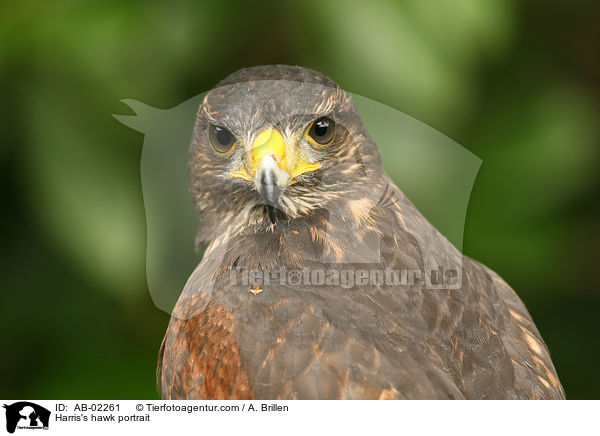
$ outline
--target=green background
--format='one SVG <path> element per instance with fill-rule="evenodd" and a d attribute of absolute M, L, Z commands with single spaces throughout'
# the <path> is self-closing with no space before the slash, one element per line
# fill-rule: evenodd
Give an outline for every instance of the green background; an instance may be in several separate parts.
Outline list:
<path fill-rule="evenodd" d="M 548 345 L 568 398 L 599 398 L 600 384 L 598 253 L 600 238 L 598 194 L 600 57 L 596 54 L 600 33 L 600 5 L 595 1 L 424 0 L 351 2 L 347 1 L 260 2 L 34 1 L 0 1 L 0 184 L 1 190 L 0 398 L 157 398 L 154 382 L 156 354 L 169 317 L 152 304 L 145 282 L 146 229 L 138 163 L 144 136 L 116 122 L 111 113 L 130 113 L 118 100 L 129 97 L 159 108 L 169 108 L 208 89 L 225 76 L 244 66 L 278 63 L 303 65 L 324 72 L 346 89 L 401 110 L 451 137 L 483 160 L 468 209 L 463 252 L 493 268 L 511 284 L 525 302 Z"/>

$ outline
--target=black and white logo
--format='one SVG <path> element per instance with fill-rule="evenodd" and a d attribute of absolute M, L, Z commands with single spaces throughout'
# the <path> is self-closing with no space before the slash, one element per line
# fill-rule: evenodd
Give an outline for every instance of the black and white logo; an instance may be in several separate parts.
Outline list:
<path fill-rule="evenodd" d="M 15 429 L 48 429 L 50 415 L 50 411 L 43 407 L 31 402 L 22 401 L 7 405 L 2 406 L 6 409 L 6 430 L 10 433 L 14 433 Z"/>

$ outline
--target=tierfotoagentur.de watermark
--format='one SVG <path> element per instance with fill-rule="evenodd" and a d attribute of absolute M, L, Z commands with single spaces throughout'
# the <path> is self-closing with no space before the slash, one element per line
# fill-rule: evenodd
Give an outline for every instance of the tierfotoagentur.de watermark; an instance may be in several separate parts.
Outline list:
<path fill-rule="evenodd" d="M 428 289 L 454 289 L 460 287 L 461 277 L 457 269 L 445 269 L 441 266 L 425 273 L 422 269 L 394 269 L 390 268 L 376 269 L 338 266 L 334 267 L 292 269 L 284 267 L 266 270 L 250 269 L 238 266 L 230 269 L 230 281 L 232 285 L 252 287 L 274 284 L 285 286 L 317 286 L 322 287 L 333 286 L 349 289 L 366 286 L 395 286 L 399 287 L 416 286 L 423 286 Z"/>

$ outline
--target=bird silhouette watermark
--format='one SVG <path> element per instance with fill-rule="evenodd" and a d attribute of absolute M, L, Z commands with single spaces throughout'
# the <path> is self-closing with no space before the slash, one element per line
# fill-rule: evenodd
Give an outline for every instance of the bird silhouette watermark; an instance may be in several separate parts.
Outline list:
<path fill-rule="evenodd" d="M 114 115 L 116 119 L 144 135 L 140 166 L 147 234 L 146 274 L 150 296 L 157 307 L 170 314 L 183 289 L 201 286 L 210 294 L 209 286 L 192 273 L 199 267 L 207 245 L 198 229 L 199 221 L 190 198 L 188 166 L 190 146 L 199 109 L 207 93 L 201 93 L 170 109 L 159 109 L 131 99 L 121 101 L 135 112 L 131 115 Z M 464 148 L 436 130 L 400 111 L 360 95 L 348 93 L 356 105 L 371 137 L 378 145 L 384 167 L 401 191 L 387 183 L 372 191 L 366 216 L 381 210 L 391 213 L 407 196 L 460 251 L 468 200 L 481 160 Z M 433 289 L 459 288 L 462 275 L 445 253 L 440 253 L 439 262 L 426 255 L 420 268 L 398 268 L 389 283 L 414 283 L 423 280 L 426 287 Z M 366 259 L 370 265 L 379 263 L 382 255 L 380 239 L 374 234 L 367 234 L 363 239 L 349 239 L 345 256 Z M 309 257 L 316 255 L 316 260 L 324 264 L 336 263 L 335 252 L 327 253 L 300 232 L 295 249 Z M 354 160 L 356 180 L 368 181 L 372 170 L 370 156 L 356 146 L 349 159 Z M 413 236 L 417 247 L 425 246 L 430 236 L 420 231 L 420 222 L 406 220 L 400 227 Z M 339 275 L 340 285 L 356 287 L 356 271 L 364 269 L 364 265 L 347 269 L 337 261 L 336 270 L 349 269 L 353 271 Z M 343 219 L 338 210 L 323 207 L 323 213 L 331 224 Z M 360 141 L 360 137 L 353 137 L 352 126 L 347 126 L 337 119 L 338 132 L 350 135 L 349 141 Z M 315 171 L 314 182 L 333 176 Z M 234 198 L 223 197 L 223 204 L 235 206 Z M 311 199 L 305 196 L 300 206 L 310 206 Z M 293 119 L 301 120 L 306 114 L 296 113 Z M 386 273 L 373 273 L 367 268 L 369 277 Z M 260 119 L 251 116 L 252 123 L 260 123 Z M 250 227 L 243 231 L 251 233 L 256 230 Z M 287 140 L 285 128 L 281 128 L 283 137 Z M 326 238 L 329 231 L 326 227 L 323 232 Z M 364 273 L 358 272 L 360 283 Z"/>

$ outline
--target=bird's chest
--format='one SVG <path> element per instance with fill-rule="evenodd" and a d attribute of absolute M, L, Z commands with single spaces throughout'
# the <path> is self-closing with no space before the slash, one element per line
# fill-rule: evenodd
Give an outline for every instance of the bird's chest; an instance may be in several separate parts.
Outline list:
<path fill-rule="evenodd" d="M 381 232 L 367 227 L 356 228 L 330 215 L 328 211 L 323 211 L 307 219 L 290 220 L 264 229 L 249 229 L 228 239 L 227 247 L 223 252 L 222 266 L 244 268 L 249 270 L 279 267 L 295 268 L 314 267 L 331 264 L 339 265 L 372 264 L 380 264 L 384 262 L 382 255 L 385 251 L 385 242 Z"/>

